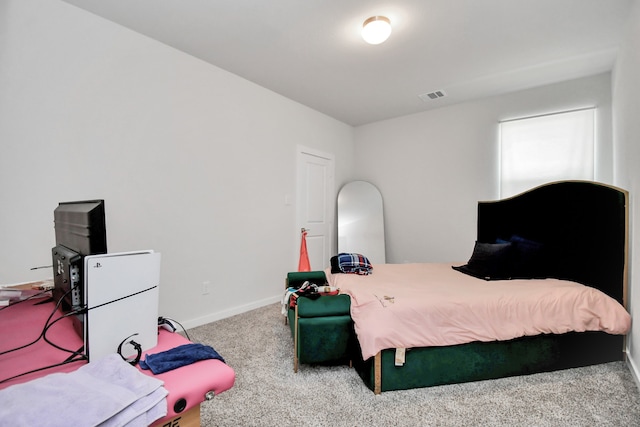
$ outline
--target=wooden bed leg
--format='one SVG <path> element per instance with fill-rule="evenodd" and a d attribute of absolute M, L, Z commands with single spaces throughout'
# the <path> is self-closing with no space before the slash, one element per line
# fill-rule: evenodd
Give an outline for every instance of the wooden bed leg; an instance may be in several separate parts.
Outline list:
<path fill-rule="evenodd" d="M 288 323 L 288 316 L 289 315 L 285 314 L 284 324 L 287 325 Z M 288 288 L 288 278 L 285 278 L 285 290 L 289 289 Z M 288 310 L 290 308 L 287 308 L 287 312 Z"/>
<path fill-rule="evenodd" d="M 298 317 L 298 307 L 296 303 L 295 309 L 295 313 L 294 320 L 295 318 L 294 331 L 294 373 L 298 373 Z"/>
<path fill-rule="evenodd" d="M 374 357 L 374 394 L 379 395 L 377 394 L 381 394 L 381 352 L 378 352 Z"/>

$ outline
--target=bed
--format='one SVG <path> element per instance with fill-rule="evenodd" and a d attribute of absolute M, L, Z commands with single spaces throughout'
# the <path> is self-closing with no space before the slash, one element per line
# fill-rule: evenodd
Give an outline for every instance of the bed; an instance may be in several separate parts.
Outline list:
<path fill-rule="evenodd" d="M 372 275 L 336 274 L 327 273 L 329 283 L 352 297 L 351 310 L 357 337 L 354 365 L 367 386 L 377 394 L 386 391 L 490 379 L 570 368 L 623 360 L 625 336 L 631 320 L 626 310 L 628 216 L 626 191 L 600 183 L 581 181 L 563 181 L 542 186 L 508 199 L 477 203 L 477 236 L 472 256 L 467 263 L 410 265 L 374 265 Z M 486 303 L 505 316 L 487 322 L 479 313 L 485 311 Z M 435 319 L 437 312 L 450 321 L 442 326 Z M 569 302 L 560 304 L 556 293 L 569 295 Z M 533 316 L 543 324 L 529 325 L 525 323 Z M 509 248 L 509 261 L 499 249 Z M 567 313 L 571 319 L 553 317 Z"/>

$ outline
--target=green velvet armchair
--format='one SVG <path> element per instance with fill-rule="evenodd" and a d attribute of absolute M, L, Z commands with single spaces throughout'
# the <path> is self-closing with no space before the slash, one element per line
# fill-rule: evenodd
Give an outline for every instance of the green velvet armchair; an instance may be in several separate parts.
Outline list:
<path fill-rule="evenodd" d="M 295 309 L 289 309 L 287 315 L 294 342 L 294 372 L 298 372 L 299 363 L 313 364 L 328 363 L 350 363 L 355 336 L 350 311 L 350 296 L 342 294 L 331 296 L 320 296 L 314 299 L 303 297 L 298 297 Z M 323 271 L 313 271 L 309 272 L 289 272 L 285 283 L 286 287 L 296 287 L 307 281 L 317 284 L 326 284 L 326 277 Z"/>

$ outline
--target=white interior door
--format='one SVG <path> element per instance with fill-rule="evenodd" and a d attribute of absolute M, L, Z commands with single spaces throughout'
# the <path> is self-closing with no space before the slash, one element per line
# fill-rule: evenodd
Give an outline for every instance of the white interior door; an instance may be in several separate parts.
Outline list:
<path fill-rule="evenodd" d="M 307 230 L 306 241 L 311 270 L 320 270 L 329 266 L 332 253 L 332 239 L 335 211 L 334 159 L 333 155 L 319 152 L 314 150 L 299 146 L 297 164 L 297 196 L 296 200 L 297 218 L 297 246 L 296 253 L 299 257 L 299 251 L 302 227 Z M 298 259 L 296 256 L 296 267 Z"/>

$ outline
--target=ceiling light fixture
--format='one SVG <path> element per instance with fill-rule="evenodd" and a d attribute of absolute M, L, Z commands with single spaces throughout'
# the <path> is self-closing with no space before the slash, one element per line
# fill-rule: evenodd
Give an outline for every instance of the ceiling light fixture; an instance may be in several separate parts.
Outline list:
<path fill-rule="evenodd" d="M 382 43 L 388 38 L 391 32 L 391 27 L 389 18 L 382 16 L 373 16 L 364 21 L 362 31 L 362 37 L 367 43 L 375 45 Z"/>

